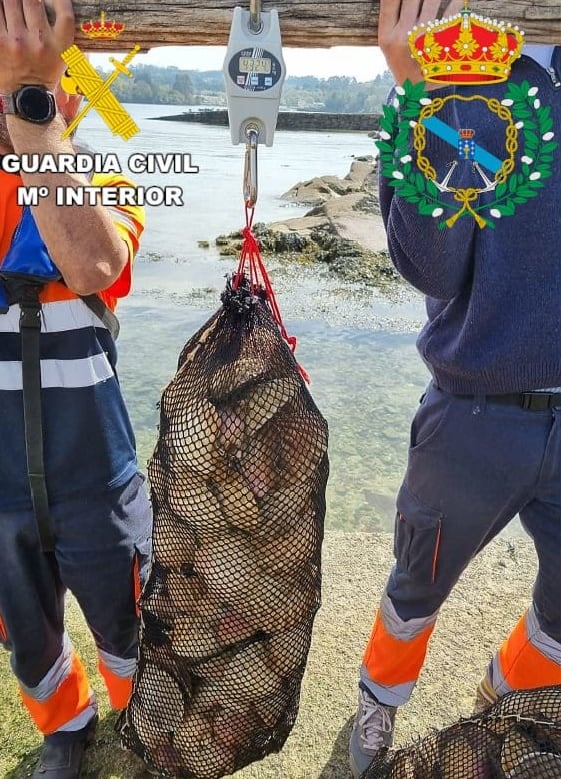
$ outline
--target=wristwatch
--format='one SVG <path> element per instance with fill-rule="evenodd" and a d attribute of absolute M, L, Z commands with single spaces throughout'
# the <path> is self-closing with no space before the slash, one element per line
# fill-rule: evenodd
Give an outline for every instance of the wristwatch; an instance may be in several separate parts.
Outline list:
<path fill-rule="evenodd" d="M 11 94 L 5 95 L 0 95 L 0 113 L 15 115 L 29 122 L 41 124 L 49 122 L 55 117 L 57 109 L 54 94 L 43 86 L 35 85 L 24 85 Z"/>

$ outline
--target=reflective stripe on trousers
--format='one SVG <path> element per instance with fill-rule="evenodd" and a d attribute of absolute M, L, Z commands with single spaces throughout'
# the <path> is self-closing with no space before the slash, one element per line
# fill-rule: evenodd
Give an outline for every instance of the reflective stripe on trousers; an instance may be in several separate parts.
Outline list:
<path fill-rule="evenodd" d="M 50 670 L 37 686 L 30 688 L 20 682 L 20 692 L 23 702 L 39 730 L 44 734 L 50 734 L 59 730 L 73 731 L 83 728 L 97 711 L 97 706 L 82 663 L 76 654 L 66 633 L 63 640 L 63 650 Z"/>
<path fill-rule="evenodd" d="M 84 670 L 64 631 L 64 605 L 66 589 L 73 592 L 97 644 L 99 665 L 113 708 L 124 708 L 128 699 L 136 664 L 138 624 L 136 601 L 140 585 L 146 578 L 151 555 L 151 508 L 140 474 L 120 488 L 91 497 L 84 496 L 51 507 L 56 539 L 55 553 L 40 552 L 33 511 L 0 512 L 3 542 L 0 546 L 0 614 L 2 626 L 0 641 L 11 653 L 11 665 L 20 685 L 23 700 L 39 728 L 45 733 L 82 727 L 96 709 Z"/>
<path fill-rule="evenodd" d="M 438 611 L 469 561 L 491 541 L 517 514 L 534 542 L 540 563 L 531 607 L 496 656 L 493 665 L 493 681 L 500 693 L 512 688 L 533 687 L 561 683 L 561 421 L 561 408 L 535 412 L 508 405 L 496 404 L 482 396 L 471 399 L 454 397 L 430 384 L 413 421 L 407 473 L 398 495 L 394 545 L 396 558 L 363 660 L 362 679 L 383 704 L 396 705 L 408 701 L 423 664 L 427 646 Z"/>

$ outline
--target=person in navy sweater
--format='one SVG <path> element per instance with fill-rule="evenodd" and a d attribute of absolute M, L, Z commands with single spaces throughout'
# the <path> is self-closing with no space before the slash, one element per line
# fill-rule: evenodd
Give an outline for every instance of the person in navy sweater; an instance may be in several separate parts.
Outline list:
<path fill-rule="evenodd" d="M 491 661 L 476 691 L 476 710 L 481 710 L 509 691 L 561 684 L 561 47 L 525 46 L 505 82 L 467 85 L 429 84 L 423 105 L 432 106 L 439 123 L 428 125 L 421 145 L 413 117 L 408 151 L 392 163 L 383 144 L 380 183 L 380 202 L 391 258 L 400 275 L 426 296 L 427 321 L 418 338 L 418 350 L 432 377 L 412 423 L 407 471 L 398 494 L 395 527 L 395 561 L 382 597 L 361 666 L 358 709 L 350 741 L 350 766 L 354 777 L 362 776 L 382 748 L 392 744 L 396 708 L 411 698 L 440 609 L 467 564 L 517 515 L 534 542 L 540 563 L 531 603 Z M 398 87 L 393 96 L 399 119 L 407 118 L 403 95 L 424 77 L 419 62 L 411 56 L 407 34 L 414 28 L 437 18 L 439 0 L 381 1 L 378 38 Z M 430 164 L 421 173 L 434 183 L 427 187 L 414 177 L 409 191 L 400 185 L 407 174 L 406 163 L 418 164 L 421 156 Z M 450 2 L 445 17 L 465 12 L 463 2 Z M 496 176 L 486 168 L 498 159 Z"/>

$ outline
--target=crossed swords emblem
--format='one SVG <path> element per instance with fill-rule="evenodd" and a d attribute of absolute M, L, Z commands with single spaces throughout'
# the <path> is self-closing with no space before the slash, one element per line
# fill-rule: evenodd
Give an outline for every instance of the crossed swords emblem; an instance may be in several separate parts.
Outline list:
<path fill-rule="evenodd" d="M 67 66 L 65 77 L 69 85 L 68 89 L 63 82 L 63 88 L 67 91 L 78 91 L 88 99 L 88 103 L 68 126 L 62 137 L 66 138 L 72 133 L 83 118 L 94 107 L 113 133 L 120 135 L 124 140 L 128 140 L 139 131 L 139 127 L 113 94 L 110 89 L 112 84 L 121 73 L 130 78 L 134 75 L 127 67 L 141 47 L 136 44 L 121 62 L 110 56 L 110 61 L 115 69 L 104 81 L 95 70 L 84 55 L 75 44 L 67 49 L 61 55 Z"/>

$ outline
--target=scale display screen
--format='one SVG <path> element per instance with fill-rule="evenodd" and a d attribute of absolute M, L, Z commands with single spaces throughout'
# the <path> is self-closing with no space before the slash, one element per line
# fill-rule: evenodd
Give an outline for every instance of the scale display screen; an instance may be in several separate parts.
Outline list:
<path fill-rule="evenodd" d="M 270 58 L 240 57 L 239 62 L 239 69 L 240 73 L 270 74 L 272 70 L 272 62 Z"/>
<path fill-rule="evenodd" d="M 249 92 L 259 92 L 269 90 L 276 86 L 281 79 L 283 73 L 281 63 L 274 54 L 262 48 L 252 47 L 237 51 L 229 60 L 228 73 L 233 84 L 240 89 Z"/>

